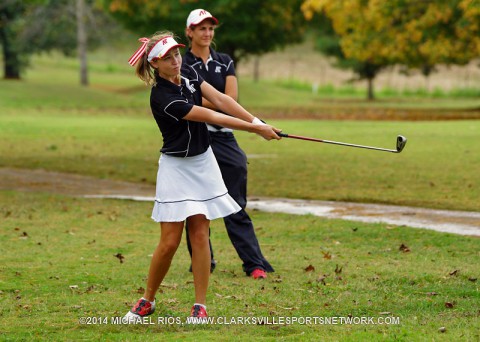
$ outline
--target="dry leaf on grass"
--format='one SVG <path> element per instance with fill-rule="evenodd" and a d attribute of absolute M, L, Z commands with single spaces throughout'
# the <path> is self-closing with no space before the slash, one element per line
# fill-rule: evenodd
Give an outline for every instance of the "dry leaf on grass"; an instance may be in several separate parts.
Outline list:
<path fill-rule="evenodd" d="M 314 266 L 310 264 L 310 265 L 307 266 L 304 270 L 307 272 L 311 272 L 315 270 L 315 267 Z"/>
<path fill-rule="evenodd" d="M 123 260 L 126 258 L 120 253 L 116 253 L 118 254 L 114 255 L 114 257 L 118 258 L 121 264 L 122 262 L 123 264 Z"/>
<path fill-rule="evenodd" d="M 331 258 L 332 260 L 332 255 L 328 252 L 323 252 L 322 250 L 323 258 L 330 260 Z"/>

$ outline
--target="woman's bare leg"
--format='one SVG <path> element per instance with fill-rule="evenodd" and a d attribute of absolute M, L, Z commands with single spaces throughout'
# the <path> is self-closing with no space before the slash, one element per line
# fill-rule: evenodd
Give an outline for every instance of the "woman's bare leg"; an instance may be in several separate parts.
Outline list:
<path fill-rule="evenodd" d="M 194 278 L 195 292 L 195 302 L 201 304 L 206 304 L 206 295 L 208 287 L 210 274 L 210 267 L 211 259 L 209 243 L 209 227 L 210 221 L 203 215 L 195 215 L 188 218 L 189 233 L 192 249 L 192 270 Z"/>
<path fill-rule="evenodd" d="M 143 297 L 151 302 L 155 299 L 155 295 L 160 285 L 168 271 L 172 260 L 179 245 L 181 240 L 183 230 L 184 222 L 163 222 L 160 224 L 161 228 L 161 234 L 160 241 L 155 250 L 150 265 L 147 286 Z"/>

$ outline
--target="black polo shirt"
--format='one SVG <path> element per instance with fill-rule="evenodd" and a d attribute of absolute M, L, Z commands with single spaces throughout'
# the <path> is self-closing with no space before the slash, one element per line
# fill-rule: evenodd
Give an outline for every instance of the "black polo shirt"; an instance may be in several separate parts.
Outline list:
<path fill-rule="evenodd" d="M 208 61 L 207 65 L 204 64 L 202 59 L 194 55 L 189 48 L 183 57 L 183 65 L 188 65 L 194 68 L 202 78 L 220 92 L 225 93 L 226 77 L 231 75 L 235 76 L 235 70 L 232 58 L 226 54 L 217 52 L 210 47 L 210 55 L 212 59 Z"/>
<path fill-rule="evenodd" d="M 205 152 L 209 146 L 209 137 L 206 123 L 184 120 L 183 117 L 188 114 L 194 105 L 200 105 L 202 96 L 200 86 L 203 80 L 194 69 L 184 65 L 181 72 L 181 85 L 177 85 L 157 75 L 156 78 L 156 85 L 152 87 L 150 99 L 151 110 L 163 137 L 163 145 L 161 152 L 168 155 L 179 157 L 191 157 Z"/>

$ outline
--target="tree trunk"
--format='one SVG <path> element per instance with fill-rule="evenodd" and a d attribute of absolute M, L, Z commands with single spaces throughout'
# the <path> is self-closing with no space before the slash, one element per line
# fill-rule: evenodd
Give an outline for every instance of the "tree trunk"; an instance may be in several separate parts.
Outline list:
<path fill-rule="evenodd" d="M 254 67 L 253 74 L 253 78 L 254 82 L 258 82 L 259 80 L 259 73 L 260 57 L 257 55 L 254 56 L 254 61 L 253 65 Z"/>
<path fill-rule="evenodd" d="M 367 97 L 369 101 L 371 101 L 375 99 L 374 93 L 373 78 L 369 78 L 367 79 L 368 85 L 368 92 Z"/>
<path fill-rule="evenodd" d="M 4 79 L 20 79 L 20 63 L 18 53 L 15 49 L 13 39 L 9 36 L 8 27 L 4 27 L 0 29 L 0 41 L 3 48 L 4 72 Z"/>
<path fill-rule="evenodd" d="M 86 86 L 89 84 L 88 79 L 87 56 L 87 37 L 85 21 L 85 0 L 77 0 L 76 4 L 77 6 L 77 42 L 78 54 L 80 65 L 80 81 L 81 85 Z"/>

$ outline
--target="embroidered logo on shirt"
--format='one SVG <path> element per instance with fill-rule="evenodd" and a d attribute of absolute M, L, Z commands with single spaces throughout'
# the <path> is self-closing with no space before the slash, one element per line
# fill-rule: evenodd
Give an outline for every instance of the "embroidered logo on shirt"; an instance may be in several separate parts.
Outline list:
<path fill-rule="evenodd" d="M 217 73 L 221 73 L 221 67 L 220 66 L 216 66 L 215 72 Z"/>
<path fill-rule="evenodd" d="M 196 90 L 194 86 L 193 85 L 192 83 L 191 85 L 188 79 L 185 79 L 185 82 L 186 86 L 192 94 L 196 92 Z"/>

